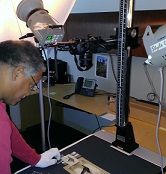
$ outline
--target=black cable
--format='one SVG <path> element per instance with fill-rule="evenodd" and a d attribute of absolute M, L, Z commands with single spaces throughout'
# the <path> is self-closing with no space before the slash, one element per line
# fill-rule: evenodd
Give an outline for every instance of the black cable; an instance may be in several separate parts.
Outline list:
<path fill-rule="evenodd" d="M 98 126 L 101 131 L 101 128 L 98 118 L 99 117 L 95 115 L 98 125 Z"/>
<path fill-rule="evenodd" d="M 117 81 L 118 83 L 117 77 L 115 73 L 114 65 L 112 57 L 113 56 L 109 53 L 108 52 L 111 62 L 111 66 L 114 78 L 117 84 Z"/>
<path fill-rule="evenodd" d="M 73 95 L 77 93 L 74 92 L 70 94 L 64 96 L 63 99 L 68 99 Z"/>
<path fill-rule="evenodd" d="M 80 67 L 82 66 L 79 66 L 78 62 L 77 57 L 78 56 L 74 55 L 74 60 L 78 70 L 81 71 L 86 71 L 90 69 L 93 65 L 92 63 L 90 66 L 86 66 L 86 68 L 84 69 Z"/>
<path fill-rule="evenodd" d="M 95 133 L 97 130 L 99 130 L 99 129 L 101 130 L 102 128 L 113 127 L 113 126 L 116 126 L 116 124 L 113 124 L 108 126 L 100 126 L 100 128 L 97 128 L 92 132 L 92 134 Z M 100 129 L 101 128 L 101 129 Z"/>
<path fill-rule="evenodd" d="M 157 93 L 152 80 L 150 76 L 147 68 L 147 64 L 146 63 L 142 64 L 144 65 L 144 70 L 150 85 L 153 93 L 154 95 L 156 99 L 157 97 L 158 102 L 160 102 L 159 97 Z M 149 95 L 152 94 L 152 93 L 149 93 Z M 146 96 L 148 97 L 148 95 Z M 146 98 L 148 99 L 150 98 Z M 151 101 L 151 100 L 150 99 L 150 101 Z"/>
<path fill-rule="evenodd" d="M 98 125 L 98 128 L 95 129 L 92 133 L 92 134 L 96 132 L 98 130 L 102 130 L 102 128 L 108 127 L 112 127 L 116 125 L 114 124 L 107 126 L 101 126 L 97 115 L 95 115 Z"/>

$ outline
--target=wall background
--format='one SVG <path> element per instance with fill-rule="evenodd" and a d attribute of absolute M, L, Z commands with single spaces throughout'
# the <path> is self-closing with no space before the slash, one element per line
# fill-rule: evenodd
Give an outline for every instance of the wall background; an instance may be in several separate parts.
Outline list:
<path fill-rule="evenodd" d="M 72 11 L 72 13 L 83 13 L 100 12 L 106 12 L 119 11 L 119 0 L 103 0 L 101 4 L 101 1 L 99 0 L 83 0 L 85 1 L 80 0 L 76 0 L 75 6 L 74 7 Z M 166 1 L 164 0 L 157 0 L 159 1 L 153 0 L 135 0 L 135 10 L 158 10 L 165 9 L 166 7 Z"/>

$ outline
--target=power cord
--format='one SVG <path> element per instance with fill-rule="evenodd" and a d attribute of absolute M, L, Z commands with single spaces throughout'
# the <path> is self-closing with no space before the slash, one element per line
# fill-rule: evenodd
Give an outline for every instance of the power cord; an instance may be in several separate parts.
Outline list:
<path fill-rule="evenodd" d="M 144 70 L 150 84 L 152 90 L 153 91 L 147 94 L 147 98 L 149 101 L 153 101 L 157 99 L 159 104 L 161 102 L 163 103 L 161 103 L 163 108 L 166 108 L 166 102 L 165 104 L 163 100 L 161 101 L 160 102 L 159 95 L 157 93 L 152 80 L 150 76 L 147 68 L 147 64 L 145 62 L 144 65 Z"/>
<path fill-rule="evenodd" d="M 158 113 L 158 117 L 156 125 L 156 142 L 159 154 L 160 162 L 161 172 L 159 173 L 164 174 L 163 167 L 163 159 L 160 145 L 159 138 L 159 127 L 161 118 L 161 114 L 163 105 L 162 106 L 163 98 L 163 88 L 164 82 L 163 84 L 164 80 L 163 75 L 163 70 L 162 66 L 161 68 L 158 68 L 158 69 L 160 73 L 160 80 L 161 78 L 160 82 L 161 80 L 160 85 L 160 95 L 159 97 L 156 91 L 151 78 L 148 72 L 147 68 L 147 64 L 145 62 L 144 65 L 144 69 L 149 82 L 151 86 L 153 92 L 148 94 L 147 97 L 149 97 L 149 96 L 153 98 L 151 99 L 153 99 L 157 98 L 159 107 Z"/>
<path fill-rule="evenodd" d="M 152 90 L 152 92 L 147 94 L 147 99 L 150 101 L 154 101 L 157 97 L 157 99 L 160 103 L 159 97 L 157 93 L 152 80 L 150 76 L 147 68 L 147 64 L 146 63 L 142 64 L 144 65 L 144 70 L 150 85 Z M 152 100 L 151 98 L 152 96 Z"/>
<path fill-rule="evenodd" d="M 162 67 L 158 69 L 160 73 L 161 84 L 160 85 L 160 92 L 159 103 L 159 107 L 158 118 L 156 128 L 156 140 L 159 154 L 160 158 L 160 162 L 161 170 L 162 174 L 164 174 L 163 167 L 163 159 L 160 145 L 159 138 L 159 128 L 161 117 L 162 107 L 163 93 L 163 83 L 164 85 L 163 81 L 164 83 L 163 73 L 163 69 Z"/>

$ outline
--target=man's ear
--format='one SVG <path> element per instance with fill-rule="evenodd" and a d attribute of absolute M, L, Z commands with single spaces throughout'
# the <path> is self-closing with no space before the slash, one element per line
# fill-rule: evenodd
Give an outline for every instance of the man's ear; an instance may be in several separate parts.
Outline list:
<path fill-rule="evenodd" d="M 24 72 L 24 67 L 20 65 L 21 66 L 16 67 L 13 72 L 12 76 L 13 80 L 17 80 L 19 78 L 23 76 Z"/>

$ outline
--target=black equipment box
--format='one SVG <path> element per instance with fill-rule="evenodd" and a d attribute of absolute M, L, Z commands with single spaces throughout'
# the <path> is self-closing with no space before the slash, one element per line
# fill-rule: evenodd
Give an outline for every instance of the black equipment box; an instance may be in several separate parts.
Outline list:
<path fill-rule="evenodd" d="M 70 77 L 67 73 L 67 62 L 60 60 L 56 60 L 56 61 L 53 59 L 49 58 L 49 64 L 50 84 L 53 85 L 56 83 L 59 84 L 57 83 L 61 84 L 65 84 L 70 82 Z M 48 77 L 48 67 L 46 71 L 44 74 L 44 75 Z M 45 60 L 45 64 L 47 68 L 47 63 Z"/>

